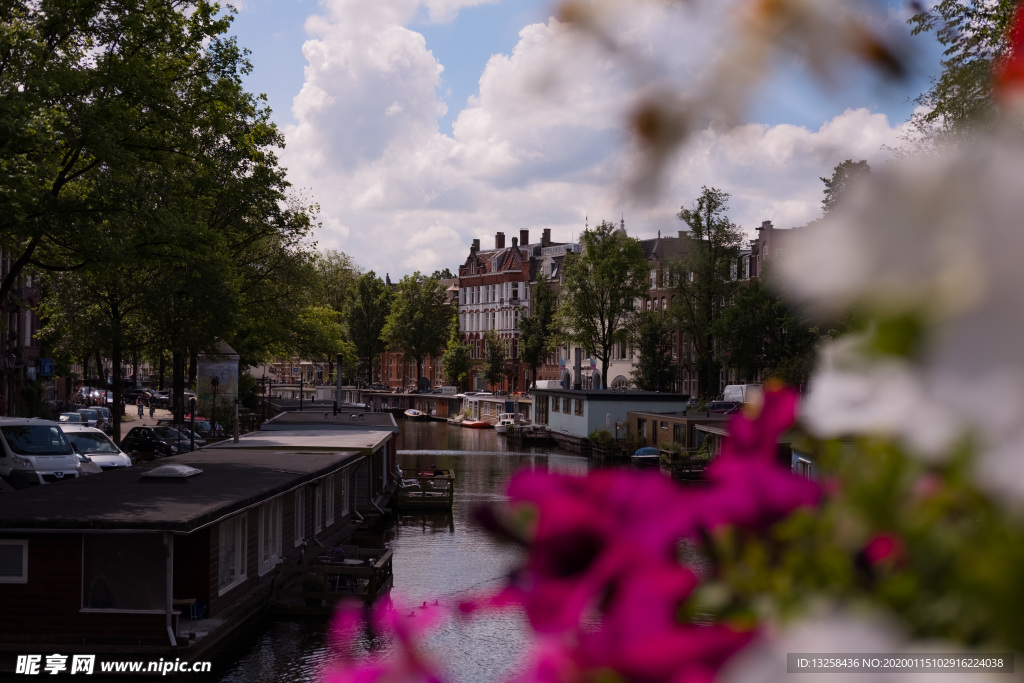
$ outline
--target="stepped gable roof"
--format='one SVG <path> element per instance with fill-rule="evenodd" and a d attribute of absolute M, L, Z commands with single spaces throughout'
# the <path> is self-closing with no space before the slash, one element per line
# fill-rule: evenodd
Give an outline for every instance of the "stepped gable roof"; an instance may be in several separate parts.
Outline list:
<path fill-rule="evenodd" d="M 503 250 L 505 253 L 499 256 L 496 260 L 499 264 L 498 271 L 511 270 L 521 270 L 523 262 L 523 256 L 521 250 L 517 247 L 510 247 Z"/>

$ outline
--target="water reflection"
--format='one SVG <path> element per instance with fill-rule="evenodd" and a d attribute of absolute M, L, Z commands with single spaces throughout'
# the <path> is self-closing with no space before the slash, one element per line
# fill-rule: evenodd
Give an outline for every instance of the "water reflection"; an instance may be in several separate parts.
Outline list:
<path fill-rule="evenodd" d="M 517 549 L 497 542 L 470 522 L 471 510 L 475 504 L 502 501 L 507 480 L 522 468 L 583 474 L 589 468 L 586 458 L 555 453 L 546 448 L 511 448 L 492 430 L 467 429 L 436 422 L 402 422 L 398 443 L 399 465 L 407 471 L 435 466 L 456 472 L 456 495 L 452 512 L 400 513 L 382 540 L 394 550 L 394 597 L 410 608 L 428 602 L 495 590 L 520 558 Z M 324 621 L 267 621 L 256 638 L 216 667 L 221 682 L 292 682 L 317 680 L 317 673 L 331 655 L 324 642 Z M 455 620 L 439 629 L 426 645 L 430 656 L 449 665 L 448 675 L 454 681 L 477 682 L 502 680 L 502 674 L 515 664 L 526 642 L 525 624 L 520 613 L 502 613 L 465 621 Z M 389 650 L 391 642 L 366 635 L 355 647 L 362 653 Z"/>

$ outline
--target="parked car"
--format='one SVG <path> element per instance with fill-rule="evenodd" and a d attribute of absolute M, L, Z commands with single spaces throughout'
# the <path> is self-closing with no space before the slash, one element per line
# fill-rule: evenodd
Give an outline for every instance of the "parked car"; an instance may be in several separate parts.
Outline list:
<path fill-rule="evenodd" d="M 121 441 L 121 447 L 130 454 L 139 459 L 151 459 L 176 455 L 180 450 L 179 446 L 182 440 L 181 434 L 167 426 L 138 426 L 132 428 Z"/>
<path fill-rule="evenodd" d="M 741 407 L 741 403 L 733 401 L 710 401 L 706 407 L 706 411 L 713 413 L 729 414 L 738 413 Z"/>
<path fill-rule="evenodd" d="M 0 418 L 0 475 L 13 487 L 17 489 L 74 478 L 80 477 L 79 461 L 71 444 L 57 422 L 35 418 Z"/>
<path fill-rule="evenodd" d="M 96 464 L 87 456 L 80 453 L 75 453 L 78 463 L 79 476 L 83 476 L 102 473 L 103 469 Z"/>
<path fill-rule="evenodd" d="M 89 427 L 98 428 L 100 420 L 100 415 L 98 411 L 92 408 L 81 408 L 76 411 L 82 415 Z"/>
<path fill-rule="evenodd" d="M 83 415 L 77 412 L 66 412 L 58 414 L 58 422 L 61 423 L 82 424 L 86 424 L 87 420 Z"/>
<path fill-rule="evenodd" d="M 61 429 L 80 455 L 85 456 L 93 463 L 103 470 L 129 466 L 132 464 L 130 457 L 125 453 L 105 434 L 100 430 L 83 425 L 69 424 L 63 424 Z"/>
<path fill-rule="evenodd" d="M 94 406 L 93 410 L 97 411 L 102 419 L 103 424 L 99 425 L 99 428 L 107 434 L 112 433 L 113 419 L 111 409 L 103 406 Z"/>
<path fill-rule="evenodd" d="M 169 426 L 181 433 L 185 446 L 183 449 L 178 449 L 184 451 L 191 450 L 191 445 L 193 442 L 193 434 L 188 425 L 189 424 L 175 424 Z M 206 441 L 197 429 L 194 435 L 194 445 L 196 449 L 200 448 L 206 445 Z"/>
<path fill-rule="evenodd" d="M 213 425 L 208 418 L 202 417 L 196 417 L 194 422 L 196 434 L 203 438 L 204 442 L 210 438 L 216 436 L 215 430 Z M 168 418 L 162 418 L 157 421 L 158 426 L 175 426 L 172 419 Z M 186 414 L 184 417 L 184 422 L 183 426 L 188 429 L 192 423 L 190 415 Z"/>

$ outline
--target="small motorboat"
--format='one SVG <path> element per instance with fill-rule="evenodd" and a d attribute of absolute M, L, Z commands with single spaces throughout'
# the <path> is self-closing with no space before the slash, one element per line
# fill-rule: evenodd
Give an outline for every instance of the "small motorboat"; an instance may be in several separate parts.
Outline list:
<path fill-rule="evenodd" d="M 424 412 L 414 409 L 409 409 L 404 411 L 404 415 L 406 419 L 413 420 L 426 420 L 428 416 Z"/>
<path fill-rule="evenodd" d="M 657 465 L 660 461 L 660 449 L 656 447 L 649 446 L 639 448 L 631 457 L 632 462 L 638 465 Z"/>
<path fill-rule="evenodd" d="M 481 420 L 465 420 L 461 422 L 461 426 L 465 428 L 478 429 L 490 429 L 493 425 L 487 421 Z"/>
<path fill-rule="evenodd" d="M 517 425 L 516 414 L 514 413 L 501 413 L 495 426 L 495 429 L 498 434 L 506 434 L 512 426 Z"/>

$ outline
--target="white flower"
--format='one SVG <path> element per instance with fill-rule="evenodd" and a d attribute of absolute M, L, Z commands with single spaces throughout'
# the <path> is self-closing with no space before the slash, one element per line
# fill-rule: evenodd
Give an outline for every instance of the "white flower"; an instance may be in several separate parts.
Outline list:
<path fill-rule="evenodd" d="M 848 210 L 805 230 L 780 265 L 791 294 L 815 310 L 826 311 L 854 307 L 880 319 L 909 314 L 925 322 L 924 347 L 912 358 L 879 359 L 850 345 L 829 349 L 819 375 L 813 379 L 805 417 L 818 435 L 878 433 L 899 437 L 912 451 L 933 458 L 962 436 L 971 436 L 980 447 L 979 481 L 994 491 L 1024 501 L 1024 452 L 1021 439 L 1024 420 L 1024 308 L 1019 301 L 1024 288 L 1024 141 L 1020 133 L 1004 130 L 997 136 L 943 156 L 907 162 L 879 172 L 849 200 Z"/>

